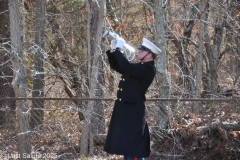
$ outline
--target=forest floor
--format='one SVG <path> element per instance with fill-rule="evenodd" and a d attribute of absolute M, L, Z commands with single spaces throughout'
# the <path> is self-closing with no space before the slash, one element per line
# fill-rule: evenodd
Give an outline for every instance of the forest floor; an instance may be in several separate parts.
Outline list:
<path fill-rule="evenodd" d="M 153 116 L 157 116 L 154 109 L 152 112 L 149 108 L 148 121 L 152 133 L 151 142 L 151 156 L 145 159 L 148 160 L 235 160 L 240 159 L 240 98 L 238 101 L 218 102 L 201 102 L 202 109 L 200 114 L 195 115 L 186 110 L 192 105 L 186 102 L 176 107 L 171 107 L 173 110 L 169 130 L 153 132 L 155 121 Z M 60 109 L 60 107 L 64 105 L 60 101 L 56 102 L 49 101 L 48 106 L 52 108 L 46 111 L 46 124 L 32 132 L 32 150 L 36 152 L 45 153 L 55 153 L 59 156 L 58 160 L 65 159 L 79 159 L 79 138 L 81 135 L 83 123 L 79 121 L 78 114 L 67 109 Z M 5 125 L 0 127 L 0 153 L 9 154 L 17 154 L 17 133 L 12 122 L 10 125 Z M 107 155 L 103 151 L 103 145 L 95 147 L 93 156 L 80 159 L 84 160 L 123 160 L 123 156 L 111 155 Z"/>
<path fill-rule="evenodd" d="M 154 160 L 164 159 L 191 160 L 235 160 L 240 159 L 240 99 L 235 102 L 227 102 L 229 103 L 222 102 L 215 106 L 211 105 L 211 103 L 205 103 L 205 110 L 202 114 L 196 115 L 192 114 L 188 114 L 174 115 L 174 120 L 172 123 L 172 131 L 161 135 L 164 135 L 160 140 L 155 143 L 152 150 L 153 151 L 152 156 L 147 159 Z"/>

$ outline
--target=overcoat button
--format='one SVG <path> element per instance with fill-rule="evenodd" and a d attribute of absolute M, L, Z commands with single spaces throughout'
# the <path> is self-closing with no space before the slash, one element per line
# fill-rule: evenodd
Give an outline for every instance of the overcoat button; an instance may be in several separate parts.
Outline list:
<path fill-rule="evenodd" d="M 121 101 L 121 98 L 119 98 L 119 101 Z"/>

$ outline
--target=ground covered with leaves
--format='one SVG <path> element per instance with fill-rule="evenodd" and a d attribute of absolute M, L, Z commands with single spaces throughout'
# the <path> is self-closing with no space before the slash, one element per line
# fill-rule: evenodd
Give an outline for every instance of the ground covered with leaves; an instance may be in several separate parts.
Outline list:
<path fill-rule="evenodd" d="M 172 122 L 172 128 L 168 130 L 164 131 L 158 131 L 158 135 L 160 135 L 158 139 L 153 139 L 152 154 L 148 159 L 154 160 L 161 159 L 180 159 L 184 160 L 188 159 L 205 160 L 233 160 L 240 159 L 240 109 L 239 111 L 240 104 L 238 100 L 233 102 L 224 102 L 218 103 L 206 102 L 202 103 L 202 113 L 198 115 L 195 115 L 186 111 L 186 112 L 178 115 L 176 111 L 174 115 L 174 119 Z"/>
<path fill-rule="evenodd" d="M 226 102 L 200 102 L 201 113 L 197 115 L 192 113 L 191 110 L 192 102 L 171 103 L 172 114 L 170 117 L 169 129 L 163 130 L 159 130 L 156 126 L 158 114 L 158 109 L 156 104 L 152 103 L 147 104 L 147 118 L 151 133 L 151 156 L 145 159 L 150 160 L 167 160 L 171 159 L 184 160 L 192 159 L 201 160 L 231 160 L 240 159 L 240 101 L 230 101 Z M 83 124 L 84 123 L 79 121 L 78 112 L 69 108 L 70 104 L 69 102 L 54 101 L 49 101 L 46 108 L 44 124 L 31 130 L 31 134 L 32 152 L 44 154 L 45 153 L 52 153 L 57 155 L 57 158 L 51 158 L 54 159 L 83 159 L 89 160 L 94 159 L 99 160 L 103 159 L 122 160 L 123 156 L 113 155 L 109 155 L 103 152 L 103 144 L 96 145 L 93 154 L 83 158 L 80 154 L 80 140 Z M 14 123 L 8 123 L 8 124 L 1 126 L 0 137 L 0 154 L 17 154 L 18 148 L 17 132 Z M 107 106 L 105 114 L 110 114 L 112 108 Z M 106 122 L 109 122 L 110 115 L 106 115 Z"/>

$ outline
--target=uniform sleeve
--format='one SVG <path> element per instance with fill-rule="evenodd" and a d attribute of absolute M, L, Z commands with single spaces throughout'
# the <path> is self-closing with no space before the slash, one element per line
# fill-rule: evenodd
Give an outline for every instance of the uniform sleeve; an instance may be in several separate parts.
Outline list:
<path fill-rule="evenodd" d="M 106 52 L 107 54 L 110 66 L 112 69 L 122 74 L 125 73 L 120 69 L 120 65 L 119 67 L 118 62 L 115 57 L 113 53 L 109 52 L 111 51 L 109 50 Z"/>
<path fill-rule="evenodd" d="M 155 75 L 155 73 L 154 66 L 150 64 L 144 64 L 142 65 L 130 63 L 125 57 L 119 50 L 117 50 L 113 53 L 120 69 L 126 73 L 127 73 L 136 78 L 137 79 L 144 79 L 148 77 L 149 76 Z"/>

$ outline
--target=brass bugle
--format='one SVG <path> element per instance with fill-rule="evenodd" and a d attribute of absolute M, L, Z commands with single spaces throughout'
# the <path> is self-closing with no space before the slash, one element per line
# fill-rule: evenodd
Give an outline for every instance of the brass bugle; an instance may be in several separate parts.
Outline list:
<path fill-rule="evenodd" d="M 124 42 L 124 46 L 123 50 L 122 50 L 129 62 L 130 60 L 130 62 L 135 58 L 136 52 L 135 48 L 130 45 L 131 44 L 125 43 Z M 105 37 L 109 35 L 116 40 L 118 40 L 116 39 L 120 36 L 118 34 L 109 30 L 107 30 L 107 32 L 106 30 L 102 36 L 103 37 Z"/>

